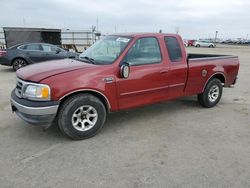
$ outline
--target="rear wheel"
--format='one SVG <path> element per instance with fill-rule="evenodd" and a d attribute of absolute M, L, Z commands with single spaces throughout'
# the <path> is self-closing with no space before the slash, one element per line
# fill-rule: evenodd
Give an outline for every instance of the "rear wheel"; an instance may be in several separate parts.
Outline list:
<path fill-rule="evenodd" d="M 57 119 L 58 119 L 58 124 L 60 129 L 64 134 L 73 139 L 78 140 L 85 139 L 94 136 L 103 126 L 106 119 L 106 110 L 104 104 L 96 97 L 92 95 L 88 94 L 78 94 L 71 97 L 64 102 L 60 108 Z"/>
<path fill-rule="evenodd" d="M 197 43 L 196 47 L 200 47 L 199 43 L 198 45 Z"/>
<path fill-rule="evenodd" d="M 215 78 L 212 78 L 207 84 L 203 93 L 199 94 L 198 95 L 198 100 L 200 104 L 204 107 L 210 108 L 211 107 L 215 106 L 220 100 L 222 95 L 222 85 L 221 81 Z"/>
<path fill-rule="evenodd" d="M 13 70 L 16 71 L 21 68 L 27 65 L 27 63 L 24 59 L 18 58 L 14 60 L 12 64 Z"/>

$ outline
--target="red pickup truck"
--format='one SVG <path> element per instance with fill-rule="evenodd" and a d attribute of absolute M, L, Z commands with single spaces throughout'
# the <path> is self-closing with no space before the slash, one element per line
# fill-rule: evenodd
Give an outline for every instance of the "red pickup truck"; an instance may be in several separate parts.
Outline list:
<path fill-rule="evenodd" d="M 118 34 L 107 36 L 98 41 L 88 49 L 80 55 L 78 59 L 68 59 L 46 62 L 28 66 L 17 71 L 17 84 L 11 95 L 11 102 L 12 110 L 25 121 L 31 124 L 45 124 L 49 125 L 53 122 L 57 123 L 61 131 L 73 139 L 84 139 L 95 135 L 105 123 L 106 116 L 108 113 L 132 108 L 177 98 L 185 96 L 198 95 L 198 101 L 204 107 L 213 107 L 218 103 L 221 97 L 223 87 L 229 87 L 235 84 L 239 68 L 239 61 L 237 56 L 222 55 L 194 54 L 186 54 L 180 35 L 156 33 L 149 33 L 147 34 Z"/>

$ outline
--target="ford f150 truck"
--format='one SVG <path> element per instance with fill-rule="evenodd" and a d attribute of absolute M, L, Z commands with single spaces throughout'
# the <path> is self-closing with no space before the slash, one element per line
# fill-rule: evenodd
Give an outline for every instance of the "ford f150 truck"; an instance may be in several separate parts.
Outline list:
<path fill-rule="evenodd" d="M 57 123 L 61 131 L 72 139 L 83 139 L 88 138 L 96 134 L 104 124 L 108 113 L 132 108 L 186 96 L 197 95 L 199 103 L 204 107 L 213 107 L 218 103 L 221 97 L 223 87 L 229 87 L 235 84 L 239 68 L 239 61 L 237 56 L 221 55 L 195 54 L 188 54 L 187 55 L 180 35 L 155 33 L 142 34 L 138 33 L 136 34 L 119 34 L 107 36 L 97 42 L 80 55 L 78 59 L 68 59 L 46 62 L 25 67 L 17 71 L 17 84 L 11 95 L 11 102 L 12 110 L 21 118 L 25 121 L 31 124 L 39 124 L 48 125 L 53 123 Z"/>

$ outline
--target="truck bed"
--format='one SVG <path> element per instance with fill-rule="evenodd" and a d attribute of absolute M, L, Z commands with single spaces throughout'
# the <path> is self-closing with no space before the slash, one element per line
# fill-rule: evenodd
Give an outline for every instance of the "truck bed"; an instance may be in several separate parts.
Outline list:
<path fill-rule="evenodd" d="M 188 71 L 188 77 L 186 87 L 186 94 L 189 95 L 197 93 L 202 93 L 206 84 L 206 83 L 211 77 L 215 75 L 214 72 L 220 78 L 222 82 L 225 87 L 228 87 L 235 83 L 238 72 L 239 66 L 239 61 L 237 56 L 227 55 L 204 54 L 192 54 L 192 53 L 187 55 Z M 203 75 L 203 74 L 205 70 L 205 75 Z"/>

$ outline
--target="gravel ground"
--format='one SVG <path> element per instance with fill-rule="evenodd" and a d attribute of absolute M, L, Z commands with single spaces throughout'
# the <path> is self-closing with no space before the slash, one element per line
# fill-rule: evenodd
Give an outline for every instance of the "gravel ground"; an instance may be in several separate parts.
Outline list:
<path fill-rule="evenodd" d="M 10 68 L 0 66 L 0 77 L 1 81 L 0 94 L 0 188 L 11 187 L 25 188 L 32 187 L 108 187 L 122 187 L 126 188 L 133 187 L 188 187 L 192 188 L 199 187 L 225 187 L 246 188 L 250 187 L 250 83 L 250 47 L 220 46 L 214 49 L 202 48 L 188 48 L 188 52 L 230 54 L 239 56 L 241 64 L 238 82 L 234 89 L 225 88 L 221 101 L 218 106 L 210 109 L 205 109 L 199 106 L 195 96 L 136 109 L 112 114 L 108 118 L 107 123 L 101 132 L 91 139 L 80 141 L 72 141 L 64 137 L 55 126 L 45 131 L 40 127 L 28 125 L 11 112 L 9 100 L 11 90 L 15 85 L 15 74 Z"/>

